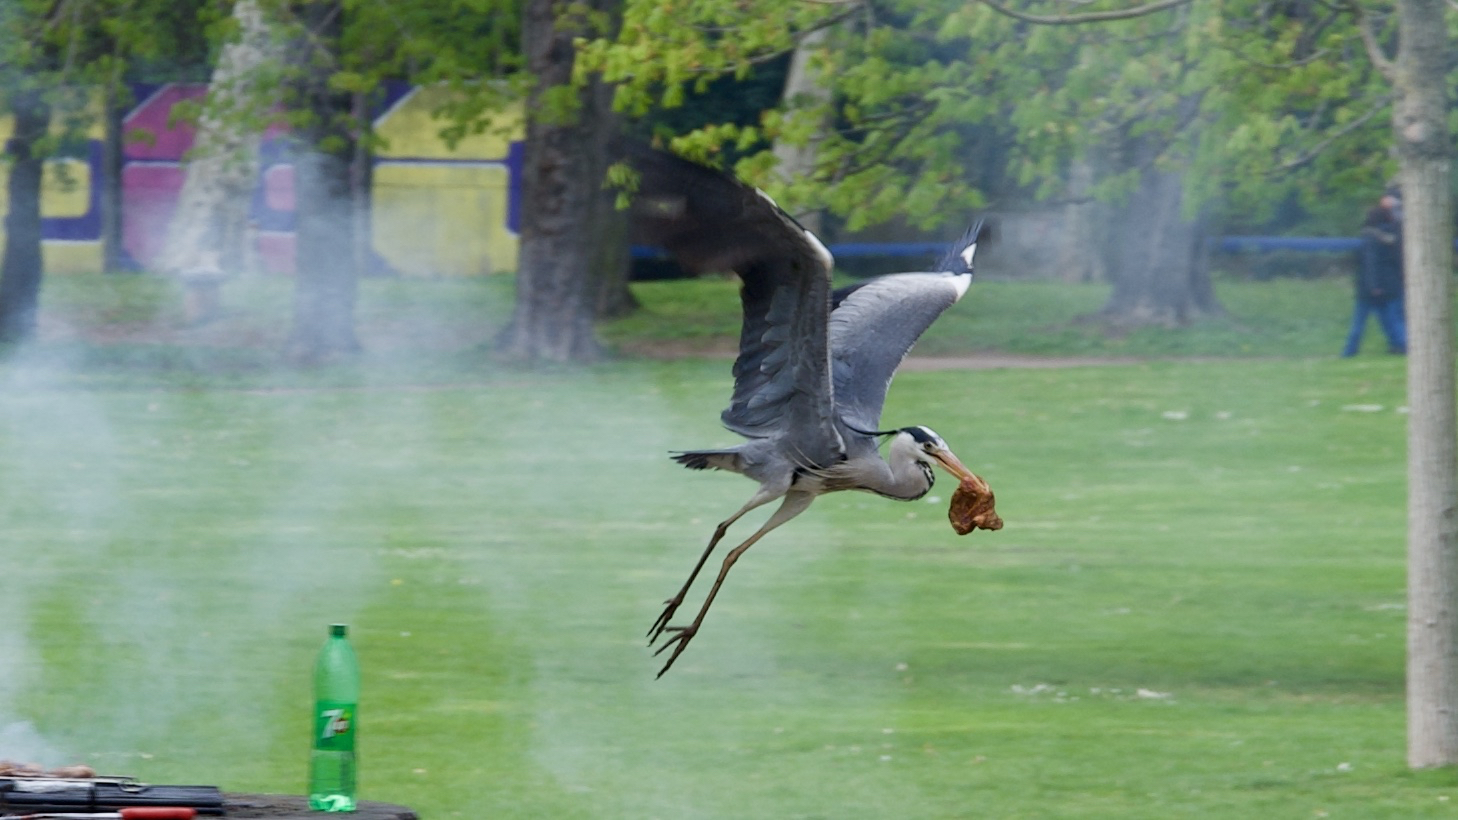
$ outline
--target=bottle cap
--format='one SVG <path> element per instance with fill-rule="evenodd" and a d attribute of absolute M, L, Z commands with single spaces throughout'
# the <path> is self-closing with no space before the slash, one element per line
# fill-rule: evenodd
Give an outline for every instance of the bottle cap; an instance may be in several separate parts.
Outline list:
<path fill-rule="evenodd" d="M 343 624 L 332 624 L 330 627 L 329 633 L 331 637 L 345 637 L 347 632 L 347 625 Z"/>

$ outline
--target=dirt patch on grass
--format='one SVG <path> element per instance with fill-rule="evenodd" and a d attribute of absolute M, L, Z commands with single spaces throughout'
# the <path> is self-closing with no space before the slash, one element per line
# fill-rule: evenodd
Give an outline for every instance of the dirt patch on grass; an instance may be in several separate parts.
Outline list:
<path fill-rule="evenodd" d="M 1135 364 L 1146 360 L 1132 357 L 1101 357 L 1049 356 L 989 352 L 954 356 L 909 356 L 900 367 L 905 371 L 927 371 L 957 369 L 971 370 L 1017 368 L 1057 368 Z"/>

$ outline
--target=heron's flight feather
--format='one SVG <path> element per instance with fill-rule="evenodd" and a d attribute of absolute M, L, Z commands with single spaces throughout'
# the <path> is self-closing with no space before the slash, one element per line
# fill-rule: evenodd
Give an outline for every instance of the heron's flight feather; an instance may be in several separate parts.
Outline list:
<path fill-rule="evenodd" d="M 862 430 L 878 429 L 886 394 L 895 371 L 920 336 L 940 314 L 957 301 L 965 290 L 964 279 L 970 279 L 970 274 L 910 273 L 885 276 L 870 280 L 845 295 L 831 314 L 828 327 L 832 352 L 832 370 L 839 414 L 847 425 Z"/>
<path fill-rule="evenodd" d="M 986 222 L 982 219 L 976 219 L 960 239 L 947 252 L 938 263 L 936 271 L 959 274 L 972 272 L 974 268 L 974 257 L 979 241 L 985 238 L 989 232 Z"/>
<path fill-rule="evenodd" d="M 730 404 L 721 417 L 726 427 L 749 438 L 793 437 L 810 463 L 829 464 L 844 454 L 844 444 L 836 427 L 826 323 L 830 307 L 831 257 L 823 244 L 758 190 L 725 174 L 672 155 L 635 144 L 627 146 L 628 162 L 639 174 L 638 192 L 632 207 L 639 239 L 659 245 L 696 273 L 731 270 L 740 276 L 743 316 L 739 354 L 733 369 L 735 384 Z"/>

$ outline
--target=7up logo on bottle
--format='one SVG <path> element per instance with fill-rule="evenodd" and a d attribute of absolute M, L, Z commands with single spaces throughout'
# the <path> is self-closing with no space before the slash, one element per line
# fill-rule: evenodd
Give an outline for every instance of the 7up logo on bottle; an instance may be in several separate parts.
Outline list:
<path fill-rule="evenodd" d="M 314 747 L 322 750 L 345 751 L 353 750 L 355 734 L 354 730 L 355 714 L 357 708 L 355 704 L 330 701 L 318 701 L 316 708 Z"/>

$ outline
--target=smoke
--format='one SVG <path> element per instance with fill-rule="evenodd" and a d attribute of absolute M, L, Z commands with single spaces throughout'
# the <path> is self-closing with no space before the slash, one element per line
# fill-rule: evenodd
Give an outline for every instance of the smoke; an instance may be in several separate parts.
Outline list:
<path fill-rule="evenodd" d="M 47 767 L 59 766 L 63 758 L 61 752 L 44 739 L 28 721 L 21 721 L 0 726 L 0 759 L 29 764 L 36 764 Z"/>
<path fill-rule="evenodd" d="M 0 610 L 6 628 L 1 630 L 0 703 L 0 758 L 55 762 L 57 746 L 43 738 L 22 715 L 24 698 L 44 677 L 41 656 L 29 638 L 47 577 L 60 571 L 63 563 L 72 560 L 87 564 L 96 562 L 98 545 L 86 535 L 97 530 L 116 510 L 113 471 L 104 465 L 112 449 L 108 425 L 88 401 L 49 401 L 29 391 L 16 390 L 16 379 L 8 379 L 0 410 L 0 476 L 4 476 L 5 493 L 0 493 L 0 519 L 7 521 L 6 554 L 24 558 L 12 564 L 5 574 Z M 87 462 L 104 466 L 93 472 L 87 469 Z M 72 480 L 84 471 L 84 481 Z"/>
<path fill-rule="evenodd" d="M 728 473 L 692 473 L 668 461 L 670 450 L 731 444 L 738 439 L 715 422 L 719 402 L 727 396 L 727 363 L 724 380 L 706 384 L 701 398 L 685 401 L 680 375 L 663 377 L 674 386 L 660 392 L 636 377 L 574 375 L 570 403 L 565 390 L 547 390 L 536 400 L 481 402 L 493 412 L 480 434 L 483 448 L 496 454 L 479 469 L 517 475 L 517 481 L 481 502 L 489 522 L 460 561 L 463 580 L 477 586 L 494 617 L 470 638 L 473 645 L 491 645 L 521 633 L 523 621 L 563 651 L 539 651 L 530 643 L 498 649 L 492 654 L 523 659 L 511 675 L 530 678 L 529 701 L 517 707 L 532 714 L 529 736 L 502 741 L 522 747 L 558 790 L 589 800 L 593 815 L 691 816 L 673 779 L 642 782 L 629 799 L 600 789 L 604 772 L 660 761 L 665 771 L 678 764 L 673 736 L 683 728 L 663 725 L 661 747 L 633 747 L 630 764 L 622 753 L 624 738 L 641 736 L 644 722 L 661 712 L 664 701 L 706 697 L 693 689 L 705 663 L 737 678 L 764 680 L 778 677 L 783 620 L 776 618 L 775 580 L 802 576 L 837 540 L 824 510 L 812 509 L 750 550 L 732 573 L 706 622 L 706 637 L 690 647 L 665 679 L 653 678 L 667 656 L 652 657 L 643 636 L 662 604 L 684 581 L 716 525 L 749 499 L 754 483 Z M 770 507 L 738 522 L 700 577 L 674 623 L 690 621 L 713 580 L 719 558 L 762 523 Z M 626 532 L 645 546 L 630 556 L 603 548 Z M 746 727 L 741 738 L 747 748 L 762 740 Z M 658 494 L 664 482 L 686 488 L 683 493 Z"/>
<path fill-rule="evenodd" d="M 0 359 L 0 487 L 0 553 L 13 557 L 0 579 L 0 756 L 56 765 L 83 762 L 121 775 L 149 766 L 206 768 L 207 761 L 163 760 L 171 749 L 202 746 L 204 732 L 225 732 L 232 747 L 217 754 L 265 758 L 272 735 L 246 729 L 274 718 L 281 698 L 307 701 L 313 656 L 329 622 L 354 622 L 399 538 L 384 514 L 425 501 L 390 496 L 403 477 L 423 471 L 415 454 L 438 430 L 427 393 L 372 393 L 373 386 L 398 385 L 399 370 L 376 371 L 371 365 L 398 352 L 448 351 L 457 329 L 428 315 L 428 299 L 375 311 L 361 330 L 367 361 L 342 376 L 354 389 L 251 393 L 236 389 L 192 391 L 146 386 L 154 374 L 128 360 L 109 374 L 100 371 L 97 354 L 74 344 L 97 331 L 95 314 L 73 319 L 43 303 L 41 342 Z M 200 375 L 218 358 L 195 347 L 199 340 L 217 347 L 258 345 L 237 332 L 268 322 L 279 354 L 290 318 L 286 308 L 264 316 L 257 305 L 231 301 L 225 284 L 222 317 L 205 327 L 179 327 L 166 315 L 150 328 L 126 328 L 129 343 L 161 340 L 146 360 Z M 248 378 L 265 384 L 299 382 L 298 375 L 252 372 Z M 365 279 L 362 287 L 393 288 L 401 283 Z M 442 260 L 428 256 L 413 267 L 426 270 Z M 469 311 L 456 308 L 450 318 L 470 319 Z M 417 282 L 420 289 L 456 283 Z M 417 249 L 438 253 L 436 241 Z M 384 344 L 370 331 L 384 329 Z"/>
<path fill-rule="evenodd" d="M 229 391 L 120 394 L 73 389 L 33 388 L 7 391 L 0 398 L 0 516 L 8 525 L 0 540 L 5 554 L 24 557 L 6 567 L 0 604 L 0 757 L 53 764 L 84 762 L 123 775 L 155 759 L 175 767 L 185 762 L 164 758 L 170 749 L 205 746 L 208 735 L 230 725 L 228 754 L 266 755 L 269 735 L 237 728 L 261 724 L 279 707 L 260 690 L 307 696 L 313 648 L 322 642 L 326 623 L 355 620 L 383 535 L 349 521 L 375 499 L 351 498 L 343 491 L 360 465 L 329 458 L 329 450 L 372 435 L 379 426 L 414 425 L 409 402 L 396 404 L 388 418 L 351 411 L 367 400 L 359 395 L 304 394 L 281 401 Z M 339 405 L 341 421 L 321 430 L 318 420 L 334 416 L 317 403 Z M 276 481 L 238 480 L 243 472 L 267 470 Z M 278 635 L 298 635 L 299 644 L 277 644 Z M 222 418 L 222 426 L 198 427 L 198 420 Z M 172 464 L 187 478 L 167 475 Z"/>
<path fill-rule="evenodd" d="M 678 376 L 663 376 L 669 389 L 640 391 L 651 378 L 576 374 L 555 384 L 539 375 L 545 396 L 517 385 L 458 396 L 398 388 L 399 371 L 376 372 L 379 339 L 363 326 L 377 319 L 361 310 L 365 365 L 320 378 L 250 373 L 251 383 L 316 385 L 336 377 L 347 389 L 177 389 L 141 369 L 101 375 L 93 362 L 57 359 L 46 345 L 0 368 L 0 552 L 23 557 L 0 578 L 0 755 L 55 765 L 89 763 L 105 773 L 231 779 L 237 760 L 275 760 L 305 751 L 275 749 L 281 715 L 306 702 L 313 655 L 329 622 L 360 623 L 387 584 L 424 562 L 460 568 L 454 582 L 480 594 L 477 604 L 506 628 L 453 636 L 465 655 L 493 641 L 520 641 L 524 621 L 542 616 L 539 629 L 582 635 L 574 654 L 540 651 L 525 642 L 516 657 L 542 712 L 522 746 L 567 789 L 590 789 L 600 768 L 593 751 L 613 746 L 626 721 L 650 711 L 664 688 L 652 679 L 658 665 L 639 640 L 661 600 L 680 585 L 716 523 L 743 503 L 754 487 L 737 476 L 691 474 L 667 462 L 667 451 L 735 441 L 713 421 L 728 388 L 727 364 L 707 402 L 685 402 Z M 774 621 L 737 619 L 734 602 L 722 598 L 712 619 L 735 636 L 717 649 L 743 675 L 775 674 Z M 769 542 L 728 581 L 742 593 L 816 555 L 788 550 L 768 563 Z M 595 550 L 627 528 L 660 548 L 635 578 L 621 556 Z M 692 503 L 662 505 L 629 477 L 669 473 L 694 488 Z M 419 324 L 433 353 L 449 341 L 421 306 L 393 306 L 395 325 Z M 600 711 L 583 693 L 600 693 L 602 674 L 617 675 L 632 710 Z M 581 572 L 583 560 L 593 560 L 606 582 L 585 595 L 562 596 L 563 579 Z M 409 515 L 449 517 L 438 543 L 412 541 Z M 773 541 L 831 542 L 812 512 Z M 224 317 L 208 333 L 255 307 L 229 302 L 225 284 Z M 756 513 L 735 527 L 730 540 L 746 538 L 764 517 Z M 408 284 L 421 290 L 456 283 L 364 281 L 363 288 Z M 413 696 L 424 702 L 444 697 L 426 680 Z M 695 646 L 675 671 L 689 670 L 708 650 Z M 652 802 L 669 809 L 676 799 L 666 785 Z M 80 321 L 58 330 L 79 335 L 87 329 Z M 694 590 L 701 597 L 713 577 L 709 572 Z M 180 332 L 167 340 L 185 347 L 190 339 Z"/>
<path fill-rule="evenodd" d="M 357 389 L 262 392 L 172 389 L 131 362 L 102 374 L 94 350 L 79 353 L 75 341 L 96 336 L 106 308 L 73 320 L 43 301 L 41 341 L 0 361 L 0 553 L 7 557 L 0 579 L 0 757 L 52 766 L 85 762 L 109 774 L 132 774 L 150 767 L 207 773 L 210 759 L 179 760 L 177 749 L 200 749 L 232 760 L 269 758 L 273 732 L 253 730 L 308 699 L 313 656 L 330 622 L 356 623 L 382 573 L 381 561 L 403 547 L 387 514 L 431 499 L 390 495 L 425 473 L 415 453 L 440 430 L 428 393 L 370 391 L 399 377 L 370 370 L 372 361 L 340 377 Z M 189 349 L 200 340 L 218 347 L 263 345 L 230 332 L 270 323 L 264 345 L 273 345 L 288 331 L 288 308 L 263 316 L 258 305 L 230 300 L 246 287 L 224 284 L 221 317 L 206 327 L 178 327 L 169 315 L 150 328 L 126 328 L 127 343 L 164 341 L 144 354 L 183 371 L 203 371 L 219 358 Z M 384 205 L 375 222 L 395 240 L 395 250 L 425 257 L 388 260 L 415 273 L 465 261 L 440 258 L 449 236 L 411 243 L 420 232 L 405 217 L 434 222 L 416 201 L 403 217 Z M 412 304 L 382 323 L 393 344 L 442 352 L 459 336 Z M 506 170 L 494 165 L 472 172 L 491 179 L 492 240 L 504 239 Z M 457 232 L 478 244 L 469 191 L 466 206 L 447 201 Z M 19 42 L 6 26 L 16 5 L 0 0 L 0 64 Z M 509 601 L 501 573 L 486 566 L 470 575 L 491 578 Z M 262 383 L 298 382 L 297 376 L 249 375 Z M 367 356 L 377 355 L 379 340 L 360 329 Z M 498 241 L 489 267 L 501 270 Z"/>

